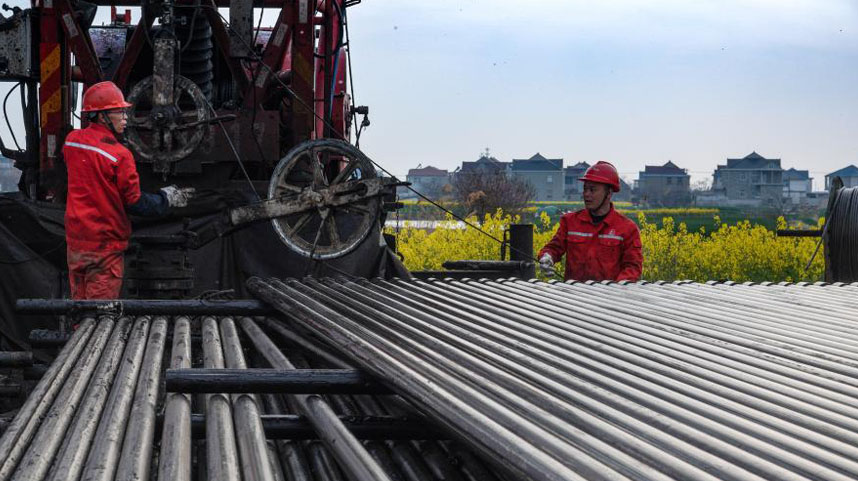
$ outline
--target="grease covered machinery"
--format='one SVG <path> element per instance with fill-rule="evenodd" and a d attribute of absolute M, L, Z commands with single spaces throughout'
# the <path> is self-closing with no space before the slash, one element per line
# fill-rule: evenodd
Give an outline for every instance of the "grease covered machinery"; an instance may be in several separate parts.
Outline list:
<path fill-rule="evenodd" d="M 395 179 L 378 177 L 374 164 L 350 143 L 369 124 L 367 106 L 353 106 L 348 81 L 347 13 L 359 0 L 119 1 L 43 0 L 0 19 L 0 80 L 16 82 L 14 91 L 22 97 L 23 142 L 0 147 L 22 173 L 18 194 L 3 196 L 4 244 L 19 244 L 46 259 L 61 274 L 64 268 L 62 217 L 67 172 L 60 154 L 65 135 L 73 128 L 80 91 L 102 80 L 113 80 L 132 102 L 125 142 L 135 156 L 143 190 L 152 191 L 169 184 L 196 187 L 200 196 L 188 207 L 155 222 L 137 219 L 127 264 L 124 297 L 179 298 L 209 290 L 242 289 L 248 275 L 384 275 L 390 269 L 401 274 L 405 271 L 383 242 L 380 230 L 386 211 L 394 208 Z M 52 292 L 21 292 L 22 297 L 56 297 L 65 290 L 61 279 Z M 360 118 L 357 135 L 351 131 Z"/>

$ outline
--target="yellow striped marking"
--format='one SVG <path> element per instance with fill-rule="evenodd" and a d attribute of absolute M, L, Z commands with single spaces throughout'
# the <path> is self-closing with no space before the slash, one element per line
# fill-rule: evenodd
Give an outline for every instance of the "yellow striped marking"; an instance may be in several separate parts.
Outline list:
<path fill-rule="evenodd" d="M 43 82 L 53 75 L 60 67 L 60 48 L 58 44 L 45 59 L 40 63 L 41 77 L 42 82 Z"/>
<path fill-rule="evenodd" d="M 42 103 L 40 111 L 41 111 L 41 127 L 43 128 L 47 125 L 48 115 L 59 111 L 61 102 L 61 91 L 58 89 L 46 100 Z"/>

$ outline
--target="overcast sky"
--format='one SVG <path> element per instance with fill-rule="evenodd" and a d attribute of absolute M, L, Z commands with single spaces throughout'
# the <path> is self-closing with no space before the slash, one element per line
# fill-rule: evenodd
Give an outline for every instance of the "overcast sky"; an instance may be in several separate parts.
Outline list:
<path fill-rule="evenodd" d="M 395 0 L 366 0 L 349 10 L 350 30 L 357 104 L 369 106 L 372 124 L 361 139 L 361 147 L 374 159 L 400 176 L 419 164 L 451 169 L 474 159 L 487 147 L 497 159 L 527 158 L 537 152 L 549 157 L 563 157 L 566 166 L 581 161 L 612 160 L 624 177 L 632 180 L 643 167 L 671 161 L 689 170 L 694 180 L 711 179 L 711 171 L 728 157 L 741 157 L 753 151 L 770 158 L 781 158 L 783 168 L 809 169 L 819 189 L 825 174 L 858 160 L 858 0 L 437 0 L 430 2 Z"/>
<path fill-rule="evenodd" d="M 537 151 L 548 157 L 563 157 L 566 164 L 604 159 L 615 163 L 624 177 L 635 178 L 644 165 L 662 164 L 668 160 L 688 169 L 694 179 L 709 178 L 717 163 L 755 151 L 767 157 L 781 158 L 783 166 L 810 170 L 820 189 L 824 174 L 858 161 L 858 0 L 607 0 L 603 1 L 553 0 L 438 0 L 434 2 L 406 2 L 398 0 L 366 0 L 349 11 L 357 103 L 370 105 L 372 125 L 362 138 L 361 147 L 375 159 L 401 174 L 420 163 L 450 169 L 475 158 L 487 147 L 500 160 L 529 157 Z"/>

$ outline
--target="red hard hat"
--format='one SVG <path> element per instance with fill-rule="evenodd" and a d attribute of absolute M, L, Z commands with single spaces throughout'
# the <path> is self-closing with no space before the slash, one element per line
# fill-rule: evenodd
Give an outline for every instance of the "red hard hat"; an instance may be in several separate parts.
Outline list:
<path fill-rule="evenodd" d="M 579 178 L 579 181 L 590 181 L 609 185 L 613 192 L 620 192 L 620 185 L 618 173 L 616 169 L 611 163 L 604 161 L 600 161 L 588 168 L 583 176 Z"/>
<path fill-rule="evenodd" d="M 107 110 L 127 108 L 133 105 L 125 101 L 122 91 L 111 81 L 104 81 L 95 84 L 86 90 L 83 96 L 83 112 L 93 112 Z"/>

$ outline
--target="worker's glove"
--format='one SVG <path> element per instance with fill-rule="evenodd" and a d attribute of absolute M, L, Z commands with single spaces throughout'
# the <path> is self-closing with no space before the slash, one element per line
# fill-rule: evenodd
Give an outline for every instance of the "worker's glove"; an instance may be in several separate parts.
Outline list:
<path fill-rule="evenodd" d="M 180 188 L 175 185 L 170 185 L 160 189 L 165 196 L 170 207 L 186 207 L 189 200 L 195 195 L 195 188 L 191 187 L 185 188 Z"/>
<path fill-rule="evenodd" d="M 544 276 L 553 277 L 554 273 L 554 263 L 553 259 L 550 254 L 546 253 L 539 259 L 540 268 Z"/>

